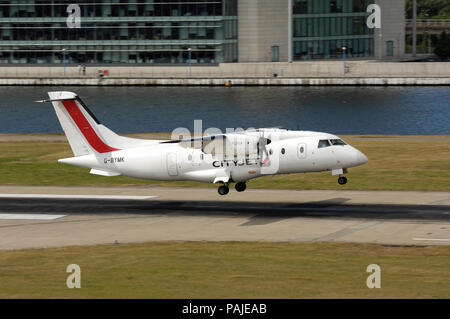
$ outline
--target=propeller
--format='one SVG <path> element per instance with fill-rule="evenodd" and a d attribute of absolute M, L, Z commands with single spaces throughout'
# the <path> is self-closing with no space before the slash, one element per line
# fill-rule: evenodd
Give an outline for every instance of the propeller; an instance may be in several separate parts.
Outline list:
<path fill-rule="evenodd" d="M 258 154 L 262 155 L 261 157 L 260 166 L 262 166 L 268 162 L 269 160 L 269 154 L 267 150 L 267 145 L 271 143 L 271 140 L 265 137 L 264 134 L 264 130 L 262 133 L 262 136 L 260 137 L 257 146 L 258 144 Z"/>

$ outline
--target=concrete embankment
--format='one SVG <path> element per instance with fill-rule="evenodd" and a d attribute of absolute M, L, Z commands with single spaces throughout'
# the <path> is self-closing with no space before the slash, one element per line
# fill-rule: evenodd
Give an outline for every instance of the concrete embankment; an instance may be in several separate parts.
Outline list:
<path fill-rule="evenodd" d="M 233 85 L 256 85 L 260 86 L 269 85 L 450 85 L 450 63 L 444 62 L 415 63 L 362 61 L 351 61 L 346 64 L 345 71 L 342 61 L 322 61 L 318 62 L 270 63 L 225 63 L 214 66 L 140 66 L 88 66 L 86 74 L 80 74 L 77 67 L 72 65 L 65 68 L 61 66 L 20 66 L 0 67 L 0 85 L 137 85 L 187 85 L 222 86 L 229 82 Z M 107 74 L 100 78 L 99 72 L 106 70 Z"/>
<path fill-rule="evenodd" d="M 223 86 L 228 84 L 238 86 L 340 86 L 364 86 L 403 85 L 407 86 L 422 85 L 450 85 L 450 78 L 273 78 L 275 79 L 267 78 L 117 78 L 97 79 L 75 78 L 71 79 L 55 78 L 31 78 L 27 79 L 0 79 L 0 85 L 29 86 L 38 86 L 42 85 L 55 86 L 136 86 L 144 85 L 145 86 Z"/>

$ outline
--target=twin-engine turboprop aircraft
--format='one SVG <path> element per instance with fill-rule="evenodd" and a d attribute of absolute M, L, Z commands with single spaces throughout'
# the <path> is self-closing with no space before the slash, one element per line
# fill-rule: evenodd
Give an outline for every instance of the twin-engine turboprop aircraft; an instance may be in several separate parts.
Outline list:
<path fill-rule="evenodd" d="M 246 181 L 266 175 L 331 171 L 333 176 L 338 175 L 338 183 L 342 185 L 347 183 L 347 178 L 343 176 L 349 168 L 367 163 L 368 159 L 363 153 L 332 134 L 307 131 L 292 131 L 281 129 L 256 129 L 230 133 L 172 140 L 145 140 L 119 136 L 100 123 L 76 94 L 71 92 L 48 92 L 50 99 L 37 102 L 52 102 L 58 118 L 68 140 L 75 157 L 60 159 L 59 162 L 92 169 L 89 173 L 106 176 L 115 176 L 122 175 L 142 179 L 171 181 L 188 180 L 219 184 L 218 193 L 225 196 L 229 191 L 229 183 L 235 183 L 235 189 L 239 192 L 246 190 Z"/>

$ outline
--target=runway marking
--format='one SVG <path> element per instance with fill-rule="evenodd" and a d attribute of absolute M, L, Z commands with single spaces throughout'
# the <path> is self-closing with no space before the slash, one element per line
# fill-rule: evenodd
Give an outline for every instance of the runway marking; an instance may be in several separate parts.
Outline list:
<path fill-rule="evenodd" d="M 151 199 L 159 196 L 140 196 L 118 195 L 69 195 L 47 194 L 0 194 L 0 198 L 32 198 L 63 199 L 107 199 L 130 200 L 142 200 Z"/>
<path fill-rule="evenodd" d="M 376 225 L 382 222 L 378 221 L 367 221 L 369 222 L 364 222 L 350 227 L 350 229 L 362 229 Z"/>
<path fill-rule="evenodd" d="M 413 238 L 413 240 L 418 241 L 450 241 L 450 239 L 445 239 L 429 238 Z"/>
<path fill-rule="evenodd" d="M 382 221 L 367 221 L 348 227 L 344 228 L 340 230 L 330 233 L 327 235 L 317 238 L 316 238 L 311 241 L 332 241 L 344 236 L 351 234 L 360 230 L 374 226 L 382 223 Z"/>
<path fill-rule="evenodd" d="M 427 205 L 437 205 L 443 203 L 450 202 L 450 197 L 444 199 L 431 202 L 427 202 L 423 204 Z"/>
<path fill-rule="evenodd" d="M 64 215 L 44 214 L 0 214 L 0 219 L 15 220 L 53 220 L 65 217 L 68 215 Z"/>

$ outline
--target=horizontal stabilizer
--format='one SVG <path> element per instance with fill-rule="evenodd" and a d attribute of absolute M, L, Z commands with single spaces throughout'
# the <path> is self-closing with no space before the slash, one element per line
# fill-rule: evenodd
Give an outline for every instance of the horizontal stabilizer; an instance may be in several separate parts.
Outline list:
<path fill-rule="evenodd" d="M 71 98 L 67 98 L 51 99 L 47 99 L 35 101 L 35 102 L 40 103 L 45 103 L 57 101 L 74 100 L 75 100 L 78 98 L 75 96 Z"/>

